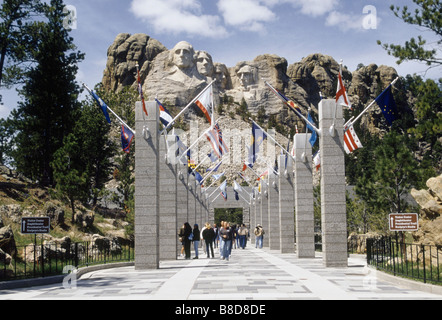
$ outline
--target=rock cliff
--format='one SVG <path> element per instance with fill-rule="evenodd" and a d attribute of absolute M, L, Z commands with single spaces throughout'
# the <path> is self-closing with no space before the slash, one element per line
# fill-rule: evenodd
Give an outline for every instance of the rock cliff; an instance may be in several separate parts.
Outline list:
<path fill-rule="evenodd" d="M 275 88 L 300 105 L 305 115 L 310 108 L 316 113 L 321 93 L 324 98 L 335 98 L 340 64 L 330 56 L 317 53 L 309 55 L 299 62 L 289 65 L 285 58 L 269 54 L 263 54 L 250 61 L 241 61 L 232 67 L 213 61 L 210 53 L 196 49 L 189 42 L 181 41 L 174 48 L 168 49 L 158 41 L 144 34 L 119 34 L 108 50 L 108 60 L 102 82 L 107 90 L 118 91 L 127 86 L 136 86 L 136 64 L 140 66 L 142 82 L 146 99 L 151 100 L 156 97 L 164 103 L 178 107 L 185 107 L 213 78 L 218 80 L 214 85 L 214 95 L 218 106 L 220 97 L 229 96 L 234 103 L 239 104 L 243 101 L 247 102 L 248 111 L 253 115 L 257 115 L 260 110 L 264 110 L 267 118 L 274 114 L 279 123 L 292 127 L 297 124 L 300 130 L 304 130 L 304 124 L 278 100 L 265 84 L 264 79 L 272 84 Z M 344 82 L 355 110 L 361 109 L 391 83 L 397 75 L 396 69 L 372 64 L 351 72 L 344 66 L 342 70 Z M 380 111 L 375 108 L 362 121 L 368 126 L 374 128 L 376 123 L 381 117 Z"/>

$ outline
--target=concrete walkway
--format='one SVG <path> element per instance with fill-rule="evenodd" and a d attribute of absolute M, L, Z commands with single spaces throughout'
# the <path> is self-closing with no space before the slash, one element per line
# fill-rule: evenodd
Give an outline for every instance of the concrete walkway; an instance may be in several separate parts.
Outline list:
<path fill-rule="evenodd" d="M 233 249 L 230 261 L 219 260 L 217 253 L 215 259 L 207 259 L 204 253 L 196 260 L 181 260 L 162 262 L 159 270 L 140 271 L 129 267 L 96 271 L 83 275 L 76 283 L 76 288 L 66 288 L 60 284 L 24 289 L 0 290 L 0 300 L 150 300 L 209 300 L 213 301 L 264 300 L 340 300 L 385 300 L 389 299 L 402 300 L 406 299 L 417 300 L 442 300 L 442 295 L 433 294 L 415 290 L 411 290 L 377 278 L 376 272 L 368 268 L 363 257 L 350 257 L 348 268 L 341 269 L 325 268 L 319 255 L 314 259 L 299 259 L 293 254 L 285 255 L 266 249 L 248 248 L 244 249 Z"/>

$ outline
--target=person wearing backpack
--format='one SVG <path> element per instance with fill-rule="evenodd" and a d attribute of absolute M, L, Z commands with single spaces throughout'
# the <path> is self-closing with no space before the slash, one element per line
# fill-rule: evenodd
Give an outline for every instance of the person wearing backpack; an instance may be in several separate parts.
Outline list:
<path fill-rule="evenodd" d="M 193 235 L 191 226 L 190 225 L 187 221 L 181 229 L 180 228 L 179 236 L 184 248 L 185 254 L 185 259 L 190 259 L 191 257 L 191 251 L 190 249 L 191 239 L 188 238 L 192 236 L 190 235 Z"/>

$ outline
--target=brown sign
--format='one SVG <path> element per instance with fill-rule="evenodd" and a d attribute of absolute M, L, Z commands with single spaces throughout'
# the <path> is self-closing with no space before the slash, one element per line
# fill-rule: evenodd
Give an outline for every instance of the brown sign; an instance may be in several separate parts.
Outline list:
<path fill-rule="evenodd" d="M 50 218 L 48 217 L 29 217 L 27 218 L 22 218 L 21 223 L 21 233 L 24 234 L 49 234 L 50 232 Z"/>
<path fill-rule="evenodd" d="M 390 214 L 389 217 L 389 221 L 390 231 L 409 231 L 411 232 L 420 230 L 419 229 L 419 221 L 418 214 L 416 213 L 399 213 L 395 214 Z"/>

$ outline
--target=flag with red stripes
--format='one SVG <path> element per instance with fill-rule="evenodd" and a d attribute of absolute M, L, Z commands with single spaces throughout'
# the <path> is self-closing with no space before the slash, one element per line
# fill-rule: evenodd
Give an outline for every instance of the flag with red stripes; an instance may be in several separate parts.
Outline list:
<path fill-rule="evenodd" d="M 200 109 L 203 113 L 208 121 L 210 125 L 212 125 L 213 113 L 214 104 L 213 103 L 213 86 L 210 86 L 200 97 L 195 103 Z"/>
<path fill-rule="evenodd" d="M 141 100 L 144 113 L 148 116 L 148 114 L 145 101 L 143 92 L 142 87 L 140 72 L 138 66 L 137 67 L 137 76 L 138 90 Z"/>
<path fill-rule="evenodd" d="M 360 148 L 364 148 L 358 137 L 355 131 L 353 126 L 351 125 L 345 133 L 344 136 L 344 148 L 347 154 L 349 154 Z"/>
<path fill-rule="evenodd" d="M 343 81 L 341 73 L 339 73 L 338 80 L 338 85 L 336 97 L 336 102 L 338 105 L 342 105 L 348 107 L 351 111 L 352 107 L 352 106 L 347 94 Z"/>

